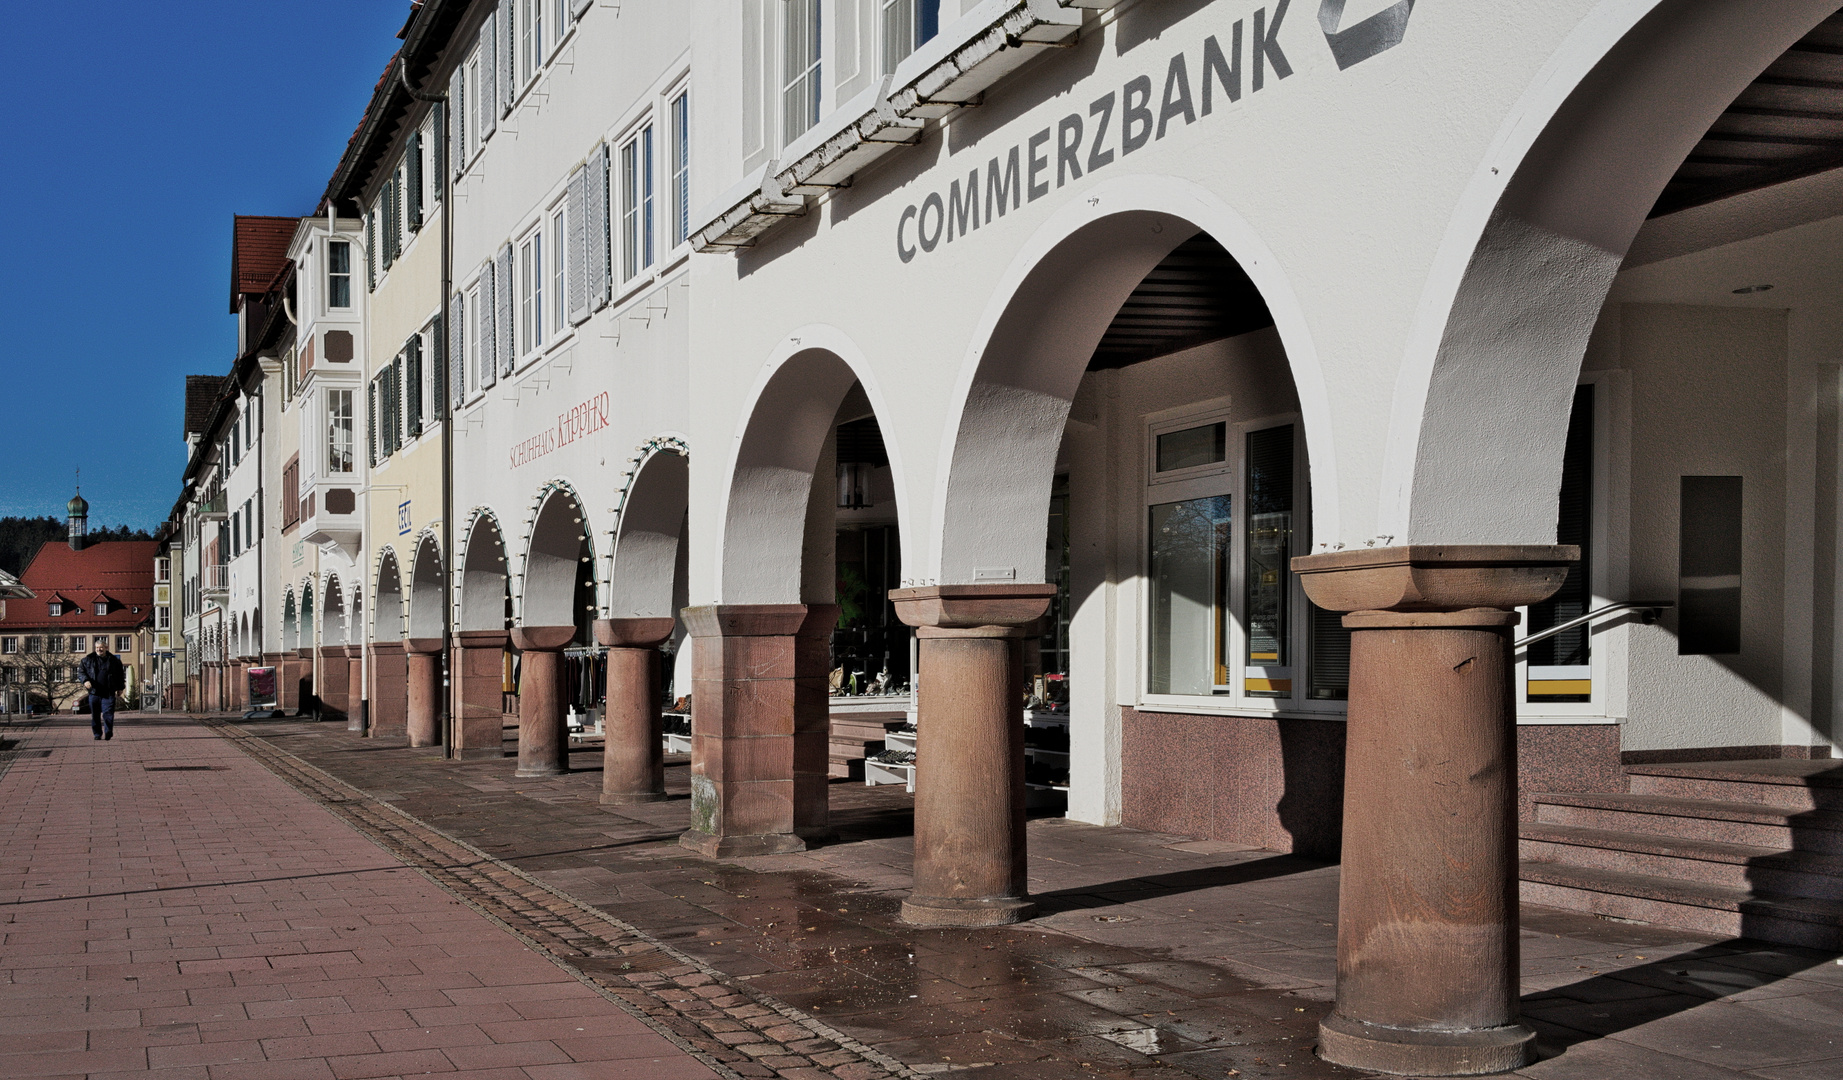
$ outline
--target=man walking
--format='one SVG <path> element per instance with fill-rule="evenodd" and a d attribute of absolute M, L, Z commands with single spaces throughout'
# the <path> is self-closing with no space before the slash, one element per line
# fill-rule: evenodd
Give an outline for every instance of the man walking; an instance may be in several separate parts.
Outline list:
<path fill-rule="evenodd" d="M 94 738 L 98 740 L 112 739 L 114 718 L 115 696 L 125 685 L 125 671 L 120 659 L 110 651 L 106 637 L 96 636 L 92 653 L 84 657 L 79 666 L 78 674 L 88 692 Z"/>

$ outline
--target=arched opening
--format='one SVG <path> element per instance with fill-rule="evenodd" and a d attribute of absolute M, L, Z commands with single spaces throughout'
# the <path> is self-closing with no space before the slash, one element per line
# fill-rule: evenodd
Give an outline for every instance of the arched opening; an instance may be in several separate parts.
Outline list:
<path fill-rule="evenodd" d="M 295 593 L 291 586 L 284 592 L 284 599 L 282 629 L 282 648 L 286 651 L 291 652 L 298 648 L 299 636 L 299 628 Z"/>
<path fill-rule="evenodd" d="M 596 624 L 596 637 L 603 650 L 596 684 L 604 688 L 602 723 L 604 734 L 602 802 L 618 804 L 664 799 L 663 739 L 668 729 L 662 709 L 678 695 L 670 655 L 662 656 L 661 648 L 683 639 L 677 613 L 687 604 L 686 524 L 689 494 L 689 473 L 687 457 L 675 448 L 656 450 L 642 462 L 619 505 L 608 587 L 607 617 Z M 670 731 L 681 738 L 692 735 L 688 718 L 674 710 Z"/>
<path fill-rule="evenodd" d="M 397 556 L 393 549 L 387 547 L 380 556 L 373 595 L 375 599 L 365 660 L 369 667 L 366 673 L 366 699 L 368 703 L 369 736 L 385 738 L 409 737 L 409 717 L 408 659 L 405 638 L 405 597 Z"/>
<path fill-rule="evenodd" d="M 751 678 L 758 689 L 776 683 L 763 710 L 733 706 L 720 680 L 697 684 L 693 691 L 693 827 L 682 842 L 708 854 L 795 850 L 827 830 L 833 690 L 864 689 L 892 662 L 907 686 L 907 631 L 884 626 L 889 587 L 900 582 L 899 462 L 891 463 L 875 419 L 872 398 L 851 364 L 834 349 L 807 347 L 778 360 L 755 396 L 729 478 L 723 535 L 720 542 L 719 605 L 693 609 L 690 628 L 695 648 L 738 659 L 759 653 L 780 659 Z M 877 529 L 877 596 L 865 588 L 862 533 Z M 785 754 L 723 753 L 731 740 L 785 739 Z M 754 792 L 785 791 L 784 800 L 764 811 Z M 892 693 L 886 710 L 899 719 L 907 699 Z M 851 623 L 840 629 L 840 599 L 851 602 Z M 866 632 L 873 622 L 885 635 L 872 644 Z M 878 735 L 881 742 L 881 717 L 870 720 Z"/>
<path fill-rule="evenodd" d="M 358 713 L 354 707 L 354 697 L 350 666 L 348 661 L 349 622 L 345 591 L 337 574 L 328 574 L 325 579 L 321 611 L 321 627 L 315 680 L 316 698 L 321 719 L 346 720 L 350 724 Z"/>
<path fill-rule="evenodd" d="M 508 697 L 516 686 L 512 658 L 508 652 L 511 605 L 505 543 L 497 521 L 490 513 L 479 513 L 470 525 L 460 557 L 459 591 L 453 665 L 455 680 L 453 699 L 457 714 L 452 733 L 452 753 L 463 758 L 502 756 Z"/>
<path fill-rule="evenodd" d="M 586 512 L 576 494 L 565 485 L 555 484 L 545 493 L 533 520 L 524 560 L 518 622 L 512 640 L 519 650 L 519 776 L 541 776 L 567 771 L 571 729 L 585 728 L 591 708 L 599 708 L 599 661 L 593 635 L 595 611 L 595 563 Z"/>
<path fill-rule="evenodd" d="M 411 569 L 408 601 L 406 674 L 407 720 L 408 736 L 412 746 L 440 745 L 448 737 L 445 732 L 447 642 L 445 620 L 447 597 L 440 546 L 433 534 L 425 534 L 417 543 Z"/>

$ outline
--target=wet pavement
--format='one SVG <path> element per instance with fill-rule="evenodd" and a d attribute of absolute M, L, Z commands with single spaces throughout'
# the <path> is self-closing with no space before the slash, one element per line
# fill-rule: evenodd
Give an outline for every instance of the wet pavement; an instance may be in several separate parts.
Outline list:
<path fill-rule="evenodd" d="M 1219 842 L 1037 817 L 1030 826 L 1032 888 L 1045 913 L 1024 926 L 967 931 L 917 930 L 895 917 L 909 883 L 911 799 L 900 790 L 839 781 L 830 788 L 837 840 L 803 854 L 709 861 L 675 846 L 688 819 L 687 766 L 668 767 L 669 802 L 602 808 L 598 749 L 575 751 L 569 776 L 519 781 L 509 759 L 463 762 L 293 719 L 239 725 L 278 753 L 271 769 L 299 759 L 445 835 L 633 929 L 627 949 L 661 949 L 688 962 L 655 974 L 624 973 L 631 997 L 681 1029 L 689 1045 L 734 1048 L 716 1067 L 741 1075 L 858 1076 L 956 1074 L 972 1077 L 1355 1077 L 1312 1056 L 1317 1021 L 1329 1007 L 1335 972 L 1336 867 Z M 1843 968 L 1829 954 L 1728 941 L 1529 906 L 1523 916 L 1525 1015 L 1541 1034 L 1545 1058 L 1524 1076 L 1798 1080 L 1843 1075 Z M 844 1056 L 786 1069 L 778 1065 L 793 1043 Z M 727 1036 L 715 999 L 779 1016 L 740 1020 Z"/>

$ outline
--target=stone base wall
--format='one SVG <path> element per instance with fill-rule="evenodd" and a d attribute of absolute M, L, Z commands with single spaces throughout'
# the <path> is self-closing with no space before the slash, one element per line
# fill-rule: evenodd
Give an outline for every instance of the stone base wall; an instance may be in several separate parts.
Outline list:
<path fill-rule="evenodd" d="M 1339 858 L 1345 759 L 1345 723 L 1329 720 L 1154 713 L 1122 708 L 1122 823 L 1135 828 L 1191 835 L 1332 860 Z M 1544 792 L 1625 792 L 1628 788 L 1620 751 L 1618 725 L 1519 725 L 1519 818 L 1533 818 L 1533 795 Z M 1752 748 L 1730 748 L 1724 756 L 1770 756 L 1740 752 Z"/>

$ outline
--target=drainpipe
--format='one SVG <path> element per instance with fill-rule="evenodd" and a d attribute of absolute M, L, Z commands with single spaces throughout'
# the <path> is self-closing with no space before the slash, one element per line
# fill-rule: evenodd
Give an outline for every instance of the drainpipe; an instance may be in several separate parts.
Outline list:
<path fill-rule="evenodd" d="M 440 543 L 442 575 L 442 653 L 444 680 L 442 731 L 444 754 L 454 756 L 453 651 L 453 611 L 451 589 L 453 574 L 452 524 L 454 508 L 454 434 L 453 403 L 456 393 L 451 379 L 456 366 L 447 346 L 454 338 L 449 322 L 451 316 L 454 171 L 457 163 L 449 159 L 451 117 L 446 92 L 432 94 L 417 90 L 409 82 L 406 62 L 399 56 L 397 72 L 401 86 L 411 98 L 440 105 L 435 138 L 442 149 L 441 254 L 439 321 L 443 336 L 442 348 L 444 399 L 440 404 L 442 479 Z"/>

